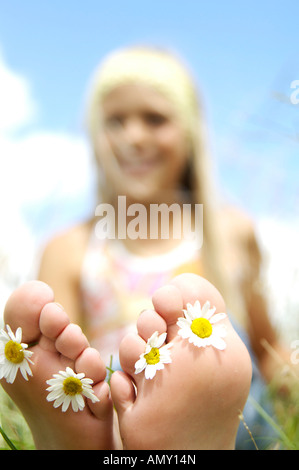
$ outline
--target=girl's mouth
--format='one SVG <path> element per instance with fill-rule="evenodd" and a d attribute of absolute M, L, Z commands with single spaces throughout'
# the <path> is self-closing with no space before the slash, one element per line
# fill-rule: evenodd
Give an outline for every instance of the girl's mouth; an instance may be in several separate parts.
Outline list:
<path fill-rule="evenodd" d="M 120 167 L 126 174 L 135 175 L 143 175 L 147 173 L 153 169 L 155 167 L 156 167 L 159 161 L 157 158 L 146 159 L 138 158 L 140 159 L 132 160 L 120 160 L 119 163 Z"/>

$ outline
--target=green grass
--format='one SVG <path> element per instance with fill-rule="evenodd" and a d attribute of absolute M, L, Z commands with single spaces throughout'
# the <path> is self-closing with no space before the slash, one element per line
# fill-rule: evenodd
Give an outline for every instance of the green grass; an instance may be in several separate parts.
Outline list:
<path fill-rule="evenodd" d="M 276 417 L 276 422 L 279 426 L 280 434 L 280 441 L 284 448 L 290 450 L 299 450 L 299 380 L 297 377 L 297 380 L 293 381 L 289 384 L 288 389 L 279 389 L 275 386 L 269 386 L 269 393 L 274 405 L 274 409 Z"/>
<path fill-rule="evenodd" d="M 34 449 L 34 442 L 31 433 L 25 420 L 19 410 L 0 385 L 0 450 L 10 450 L 14 449 L 21 450 L 30 450 Z"/>
<path fill-rule="evenodd" d="M 271 418 L 260 405 L 250 398 L 251 403 L 265 420 L 272 426 L 277 435 L 277 449 L 295 450 L 299 450 L 299 380 L 293 377 L 287 392 L 279 388 L 279 392 L 275 384 L 268 387 L 270 397 L 272 400 L 276 415 L 276 422 Z M 0 386 L 0 450 L 32 450 L 35 448 L 31 433 L 25 420 L 19 410 Z"/>

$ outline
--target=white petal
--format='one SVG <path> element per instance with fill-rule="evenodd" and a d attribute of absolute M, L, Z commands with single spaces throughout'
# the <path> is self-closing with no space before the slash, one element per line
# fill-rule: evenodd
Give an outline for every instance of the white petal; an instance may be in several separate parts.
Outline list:
<path fill-rule="evenodd" d="M 155 331 L 149 339 L 148 338 L 147 345 L 151 345 L 151 349 L 153 347 L 155 347 L 155 345 L 158 335 L 158 331 Z"/>
<path fill-rule="evenodd" d="M 163 333 L 157 338 L 156 342 L 156 346 L 154 347 L 159 348 L 163 345 L 163 344 L 165 341 L 167 334 L 168 333 Z"/>
<path fill-rule="evenodd" d="M 207 318 L 206 315 L 210 309 L 210 302 L 208 301 L 206 301 L 202 308 L 201 312 L 201 316 L 205 318 Z"/>
<path fill-rule="evenodd" d="M 186 339 L 190 337 L 192 335 L 192 331 L 191 331 L 189 326 L 187 327 L 185 327 L 181 328 L 178 332 L 178 336 L 179 334 L 182 338 Z"/>
<path fill-rule="evenodd" d="M 198 347 L 205 347 L 206 345 L 206 343 L 203 338 L 198 337 L 197 335 L 191 334 L 189 338 L 189 342 L 193 344 Z"/>
<path fill-rule="evenodd" d="M 214 308 L 209 308 L 207 312 L 205 313 L 204 318 L 205 318 L 210 321 L 212 320 L 210 319 L 214 317 L 213 316 L 216 310 L 216 307 L 212 307 Z"/>
<path fill-rule="evenodd" d="M 147 366 L 145 370 L 145 378 L 147 379 L 151 379 L 155 376 L 156 372 L 156 365 L 150 365 L 152 364 L 148 365 Z"/>
<path fill-rule="evenodd" d="M 46 383 L 50 385 L 53 385 L 57 383 L 61 383 L 61 378 L 58 374 L 54 374 L 53 377 L 53 378 L 47 380 Z"/>
<path fill-rule="evenodd" d="M 161 370 L 165 369 L 164 368 L 164 363 L 160 362 L 156 364 L 155 365 L 156 371 Z"/>
<path fill-rule="evenodd" d="M 147 363 L 143 356 L 142 358 L 139 359 L 135 364 L 135 374 L 137 374 L 143 371 L 147 364 Z"/>
<path fill-rule="evenodd" d="M 227 333 L 227 329 L 226 329 L 225 325 L 221 324 L 217 324 L 213 326 L 213 334 L 220 337 L 225 337 Z"/>
<path fill-rule="evenodd" d="M 195 319 L 197 316 L 201 314 L 201 309 L 200 304 L 197 300 L 198 304 L 196 302 L 193 307 L 189 302 L 186 306 L 188 308 L 185 310 L 184 311 L 186 318 L 190 319 L 191 321 Z"/>
<path fill-rule="evenodd" d="M 211 337 L 211 345 L 220 350 L 224 350 L 226 348 L 226 344 L 224 340 L 221 338 L 217 336 L 213 336 L 215 337 Z"/>
<path fill-rule="evenodd" d="M 79 408 L 77 400 L 77 397 L 72 397 L 71 402 L 72 410 L 75 412 L 77 412 Z"/>
<path fill-rule="evenodd" d="M 81 381 L 84 386 L 85 384 L 87 385 L 91 384 L 89 385 L 93 384 L 93 380 L 88 378 L 84 378 L 82 379 L 81 380 Z"/>
<path fill-rule="evenodd" d="M 6 326 L 8 333 L 9 339 L 11 339 L 15 341 L 16 339 L 9 325 L 6 325 Z"/>
<path fill-rule="evenodd" d="M 181 329 L 185 329 L 185 328 L 190 330 L 191 324 L 193 322 L 186 320 L 188 319 L 183 318 L 179 318 L 177 322 L 177 324 Z"/>
<path fill-rule="evenodd" d="M 211 324 L 213 324 L 219 321 L 225 319 L 227 315 L 224 313 L 218 313 L 214 315 L 213 316 L 210 320 Z"/>
<path fill-rule="evenodd" d="M 71 397 L 68 395 L 67 394 L 64 398 L 62 406 L 62 411 L 65 412 L 68 408 L 71 402 Z"/>
<path fill-rule="evenodd" d="M 15 334 L 16 342 L 21 343 L 22 337 L 22 328 L 20 327 L 18 327 Z"/>
<path fill-rule="evenodd" d="M 14 382 L 18 371 L 18 367 L 13 366 L 12 368 L 11 366 L 9 373 L 7 375 L 7 381 L 8 383 L 12 383 Z"/>
<path fill-rule="evenodd" d="M 32 376 L 32 373 L 29 367 L 29 370 L 26 368 L 25 363 L 20 367 L 20 370 L 21 374 L 26 381 L 28 381 L 28 375 Z"/>
<path fill-rule="evenodd" d="M 191 307 L 196 310 L 201 312 L 201 305 L 199 300 L 196 300 L 194 303 L 194 304 L 193 308 L 191 304 Z"/>
<path fill-rule="evenodd" d="M 80 380 L 81 382 L 83 378 L 84 380 L 85 374 L 86 373 L 77 373 L 79 374 L 75 374 L 74 377 Z"/>
<path fill-rule="evenodd" d="M 73 396 L 71 402 L 73 411 L 77 412 L 80 408 L 81 411 L 85 406 L 85 403 L 83 398 L 81 394 L 76 394 L 78 395 Z"/>
<path fill-rule="evenodd" d="M 160 350 L 160 362 L 164 363 L 164 364 L 169 363 L 173 362 L 172 361 L 170 353 L 170 351 L 165 351 L 161 352 Z"/>
<path fill-rule="evenodd" d="M 83 390 L 82 394 L 92 401 L 94 403 L 100 401 L 98 397 L 97 398 L 92 389 L 90 390 Z"/>
<path fill-rule="evenodd" d="M 50 401 L 56 400 L 65 396 L 64 390 L 62 388 L 58 388 L 60 389 L 51 390 L 49 394 L 47 396 L 47 400 Z"/>

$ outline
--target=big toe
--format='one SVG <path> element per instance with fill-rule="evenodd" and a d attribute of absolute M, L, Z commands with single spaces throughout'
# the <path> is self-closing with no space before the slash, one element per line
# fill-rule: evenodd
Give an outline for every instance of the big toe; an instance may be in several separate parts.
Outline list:
<path fill-rule="evenodd" d="M 54 300 L 54 295 L 52 289 L 46 284 L 40 281 L 29 281 L 18 288 L 12 293 L 7 301 L 4 312 L 4 323 L 9 325 L 13 331 L 20 327 L 22 328 L 22 340 L 27 343 L 35 341 L 39 338 L 40 334 L 39 321 L 41 311 L 46 304 Z"/>
<path fill-rule="evenodd" d="M 202 306 L 208 299 L 212 306 L 215 306 L 217 312 L 225 312 L 225 303 L 219 291 L 207 280 L 197 275 L 186 273 L 173 278 L 168 285 L 163 286 L 155 291 L 152 300 L 155 310 L 166 323 L 167 327 L 167 341 L 173 340 L 178 331 L 177 321 L 179 317 L 182 317 L 182 311 L 187 305 L 189 303 L 193 304 L 197 299 Z"/>
<path fill-rule="evenodd" d="M 185 273 L 187 274 L 182 274 L 174 278 L 170 283 L 172 285 L 178 288 L 181 294 L 184 307 L 185 309 L 187 302 L 192 304 L 198 299 L 202 306 L 206 301 L 210 301 L 211 305 L 216 306 L 216 311 L 223 312 L 225 311 L 225 303 L 220 293 L 213 284 L 212 284 L 206 279 L 197 275 L 190 273 Z"/>

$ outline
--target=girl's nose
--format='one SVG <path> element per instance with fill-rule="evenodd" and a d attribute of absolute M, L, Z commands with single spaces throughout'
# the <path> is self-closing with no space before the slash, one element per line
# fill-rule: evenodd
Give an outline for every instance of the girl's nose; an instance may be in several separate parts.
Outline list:
<path fill-rule="evenodd" d="M 138 146 L 142 145 L 146 142 L 147 136 L 147 132 L 144 124 L 141 119 L 133 118 L 127 120 L 124 126 L 124 130 L 125 136 L 127 143 L 128 143 L 133 146 Z"/>

